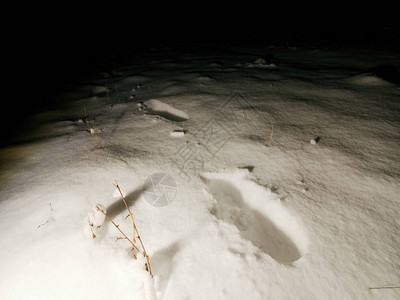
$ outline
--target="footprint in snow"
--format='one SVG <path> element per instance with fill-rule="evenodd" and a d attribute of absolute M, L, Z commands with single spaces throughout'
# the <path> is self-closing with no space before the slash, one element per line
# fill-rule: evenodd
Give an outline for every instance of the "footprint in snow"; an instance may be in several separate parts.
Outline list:
<path fill-rule="evenodd" d="M 231 173 L 207 173 L 202 175 L 202 180 L 206 183 L 209 193 L 213 196 L 216 202 L 211 212 L 219 219 L 234 225 L 240 230 L 241 236 L 249 241 L 280 263 L 291 263 L 301 258 L 305 253 L 307 249 L 308 240 L 302 228 L 288 210 L 283 207 L 276 195 L 266 188 L 258 185 L 247 178 L 249 174 L 246 170 L 241 170 Z"/>

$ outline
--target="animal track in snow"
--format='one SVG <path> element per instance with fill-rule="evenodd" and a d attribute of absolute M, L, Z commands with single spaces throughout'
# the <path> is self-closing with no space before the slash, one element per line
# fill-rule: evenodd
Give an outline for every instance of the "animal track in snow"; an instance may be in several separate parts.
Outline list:
<path fill-rule="evenodd" d="M 212 212 L 218 219 L 228 222 L 236 226 L 240 231 L 242 237 L 250 241 L 257 247 L 280 263 L 288 263 L 293 262 L 301 258 L 306 253 L 308 241 L 304 232 L 296 220 L 287 209 L 283 207 L 276 195 L 268 189 L 258 185 L 254 182 L 248 179 L 249 173 L 247 170 L 240 170 L 230 173 L 206 173 L 201 176 L 202 180 L 206 183 L 209 192 L 214 198 L 216 202 L 213 207 Z"/>

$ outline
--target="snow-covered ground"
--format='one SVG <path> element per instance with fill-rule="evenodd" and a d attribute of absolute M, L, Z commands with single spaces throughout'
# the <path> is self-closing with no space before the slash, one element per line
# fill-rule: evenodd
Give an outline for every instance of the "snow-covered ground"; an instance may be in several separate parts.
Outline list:
<path fill-rule="evenodd" d="M 139 59 L 126 57 L 113 67 L 86 81 L 79 89 L 64 96 L 70 100 L 32 117 L 32 130 L 24 132 L 18 142 L 0 150 L 0 299 L 386 299 L 400 299 L 400 289 L 369 290 L 369 287 L 400 286 L 400 101 L 400 86 L 393 78 L 393 69 L 375 67 L 400 64 L 399 52 L 333 47 L 283 47 L 233 48 L 204 52 L 193 50 L 153 49 Z M 150 259 L 154 278 L 144 268 L 144 258 L 132 259 L 129 242 L 115 239 L 122 235 L 107 221 L 97 230 L 95 240 L 87 233 L 88 217 L 95 204 L 101 204 L 119 227 L 130 236 L 132 227 L 123 203 L 116 192 L 115 180 L 124 191 Z"/>

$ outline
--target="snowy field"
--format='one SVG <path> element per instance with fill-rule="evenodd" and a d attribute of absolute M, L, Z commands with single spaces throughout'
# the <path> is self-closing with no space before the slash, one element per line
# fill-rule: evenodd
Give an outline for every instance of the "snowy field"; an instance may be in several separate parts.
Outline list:
<path fill-rule="evenodd" d="M 397 70 L 389 65 L 400 65 L 399 53 L 383 50 L 330 47 L 267 47 L 217 48 L 213 51 L 153 49 L 140 57 L 121 59 L 86 80 L 74 91 L 61 96 L 59 104 L 31 118 L 32 127 L 21 135 L 16 142 L 0 150 L 0 299 L 339 299 L 400 299 L 400 289 L 369 289 L 373 287 L 395 287 L 400 285 L 400 88 Z M 124 192 L 150 259 L 153 277 L 145 269 L 143 256 L 133 261 L 130 243 L 115 239 L 122 234 L 108 221 L 99 220 L 100 228 L 93 228 L 95 239 L 89 227 L 90 212 L 99 203 L 105 208 L 109 217 L 128 235 L 132 235 L 131 221 L 114 184 L 116 180 Z"/>

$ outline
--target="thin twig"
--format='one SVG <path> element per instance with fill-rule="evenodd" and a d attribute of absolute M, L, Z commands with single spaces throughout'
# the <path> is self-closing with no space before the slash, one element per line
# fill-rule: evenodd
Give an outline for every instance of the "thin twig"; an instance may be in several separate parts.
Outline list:
<path fill-rule="evenodd" d="M 116 242 L 119 240 L 124 240 L 127 238 L 123 237 L 117 237 L 115 241 Z M 133 248 L 132 249 L 133 251 Z"/>
<path fill-rule="evenodd" d="M 400 286 L 395 286 L 393 287 L 371 287 L 369 288 L 370 290 L 375 289 L 400 289 Z"/>
<path fill-rule="evenodd" d="M 136 232 L 136 237 L 139 241 L 143 250 L 142 255 L 146 258 L 147 262 L 146 268 L 149 272 L 151 276 L 153 276 L 152 273 L 149 258 L 146 251 L 143 243 L 137 228 L 134 220 L 133 215 L 128 205 L 120 188 L 117 182 L 115 182 L 115 185 L 118 190 L 125 205 L 129 213 L 132 223 L 134 231 L 134 235 Z M 134 238 L 133 238 L 134 240 L 136 239 Z"/>
<path fill-rule="evenodd" d="M 271 132 L 269 140 L 267 144 L 265 145 L 269 147 L 270 147 L 272 142 L 273 134 L 273 128 L 274 128 L 272 123 L 271 128 Z"/>
<path fill-rule="evenodd" d="M 88 217 L 88 221 L 89 227 L 92 233 L 92 237 L 93 239 L 97 237 L 93 230 L 93 225 L 94 227 L 93 223 L 90 222 L 90 216 L 93 215 L 94 217 L 94 212 L 95 211 L 91 210 L 89 215 Z"/>
<path fill-rule="evenodd" d="M 49 222 L 50 220 L 49 218 L 47 221 L 42 224 L 41 224 L 38 226 L 36 227 L 39 228 L 43 226 Z M 52 212 L 53 210 L 52 205 L 50 201 L 49 205 Z"/>
<path fill-rule="evenodd" d="M 93 230 L 93 224 L 90 224 L 89 222 L 89 227 L 92 233 L 92 237 L 93 239 L 97 237 L 96 236 Z"/>
<path fill-rule="evenodd" d="M 136 249 L 139 253 L 140 251 L 134 244 L 125 234 L 119 227 L 119 225 L 115 224 L 115 222 L 105 213 L 103 209 L 101 209 L 97 206 L 96 205 L 97 210 L 98 210 L 113 224 L 124 237 L 126 240 L 130 242 L 134 249 Z"/>
<path fill-rule="evenodd" d="M 48 219 L 45 223 L 41 224 L 38 226 L 36 227 L 39 228 L 43 226 L 49 222 L 49 221 Z"/>

